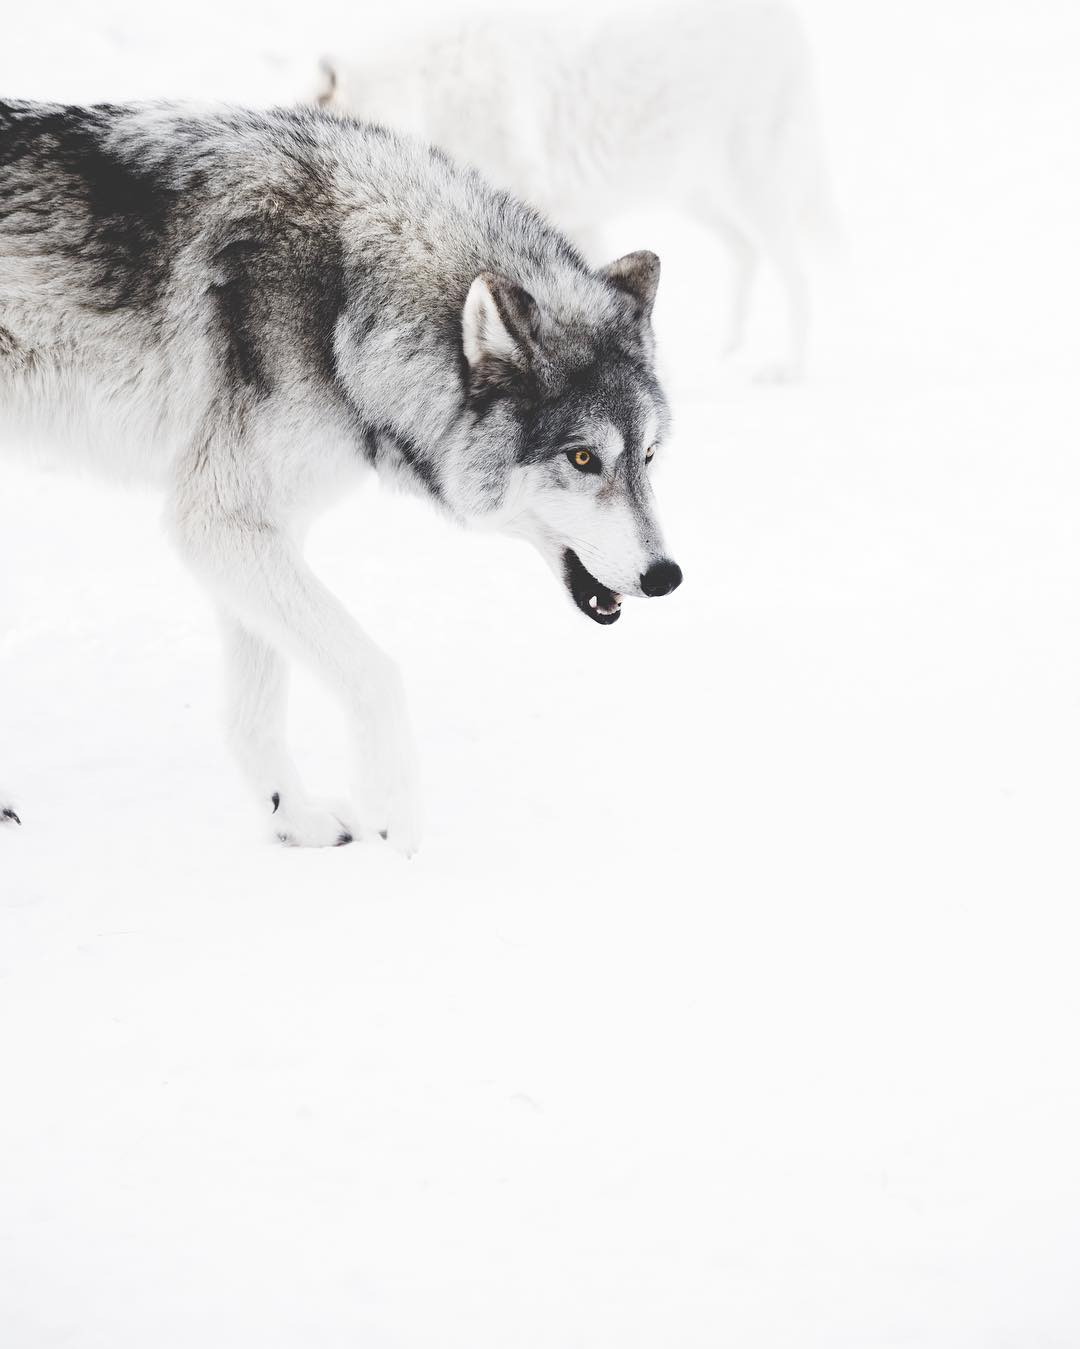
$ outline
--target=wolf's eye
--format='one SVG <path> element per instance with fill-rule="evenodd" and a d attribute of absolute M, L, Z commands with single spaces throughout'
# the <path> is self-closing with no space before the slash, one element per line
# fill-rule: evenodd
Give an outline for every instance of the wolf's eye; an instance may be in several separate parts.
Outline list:
<path fill-rule="evenodd" d="M 645 451 L 645 458 L 646 462 L 651 461 L 654 455 L 654 446 L 648 446 Z"/>
<path fill-rule="evenodd" d="M 567 457 L 576 468 L 585 472 L 596 473 L 600 471 L 599 461 L 590 450 L 583 448 L 567 452 Z"/>

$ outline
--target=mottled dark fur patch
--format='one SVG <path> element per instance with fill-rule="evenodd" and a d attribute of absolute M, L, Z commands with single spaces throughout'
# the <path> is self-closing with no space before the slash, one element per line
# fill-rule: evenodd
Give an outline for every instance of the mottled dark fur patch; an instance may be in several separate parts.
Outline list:
<path fill-rule="evenodd" d="M 174 151 L 157 150 L 152 162 L 136 161 L 135 151 L 113 149 L 109 134 L 127 110 L 107 105 L 88 108 L 0 103 L 0 225 L 7 233 L 49 235 L 47 244 L 88 273 L 88 306 L 104 311 L 138 307 L 156 321 L 175 255 L 203 224 L 197 213 L 206 188 L 196 149 L 212 130 L 196 121 L 180 123 Z M 331 188 L 303 155 L 305 131 L 301 120 L 283 111 L 266 115 L 280 123 L 282 178 L 266 185 L 260 213 L 227 222 L 210 262 L 208 287 L 218 315 L 223 367 L 240 386 L 261 395 L 271 388 L 273 360 L 266 347 L 288 335 L 294 353 L 300 347 L 321 374 L 334 377 L 333 333 L 344 302 L 345 284 Z"/>
<path fill-rule="evenodd" d="M 109 149 L 107 134 L 122 109 L 106 105 L 89 108 L 46 106 L 31 111 L 0 102 L 0 204 L 11 211 L 4 228 L 23 233 L 54 231 L 60 219 L 69 229 L 57 242 L 71 261 L 88 267 L 94 288 L 94 306 L 106 311 L 150 303 L 159 296 L 170 272 L 172 230 L 181 192 L 169 179 L 168 161 L 150 167 L 130 163 Z"/>
<path fill-rule="evenodd" d="M 227 373 L 234 381 L 261 394 L 269 393 L 270 383 L 259 342 L 256 315 L 258 276 L 262 243 L 256 239 L 238 238 L 220 248 L 213 257 L 215 279 L 209 287 L 216 303 Z"/>
<path fill-rule="evenodd" d="M 362 447 L 364 458 L 376 470 L 389 466 L 399 471 L 403 469 L 410 473 L 420 482 L 435 501 L 442 502 L 444 498 L 436 466 L 412 439 L 388 427 L 367 427 L 363 435 Z"/>

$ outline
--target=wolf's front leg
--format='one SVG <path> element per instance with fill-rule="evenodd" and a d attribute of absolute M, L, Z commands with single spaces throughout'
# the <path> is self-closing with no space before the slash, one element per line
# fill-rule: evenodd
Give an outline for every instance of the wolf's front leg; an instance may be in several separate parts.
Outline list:
<path fill-rule="evenodd" d="M 351 810 L 321 805 L 308 799 L 285 743 L 287 700 L 287 666 L 280 653 L 224 610 L 222 620 L 226 660 L 226 712 L 229 740 L 239 764 L 271 819 L 272 831 L 281 842 L 294 846 L 335 846 L 352 842 Z"/>
<path fill-rule="evenodd" d="M 308 663 L 345 708 L 353 752 L 357 801 L 352 821 L 359 836 L 382 835 L 407 856 L 416 850 L 420 836 L 416 758 L 400 675 L 395 665 L 364 632 L 345 609 L 308 568 L 289 537 L 266 521 L 250 525 L 234 516 L 208 518 L 204 510 L 180 507 L 175 516 L 176 539 L 189 564 L 210 586 L 221 603 L 238 616 L 241 626 L 273 647 Z M 272 765 L 274 758 L 256 735 L 254 760 L 265 754 Z M 272 680 L 268 687 L 271 706 L 284 695 Z"/>

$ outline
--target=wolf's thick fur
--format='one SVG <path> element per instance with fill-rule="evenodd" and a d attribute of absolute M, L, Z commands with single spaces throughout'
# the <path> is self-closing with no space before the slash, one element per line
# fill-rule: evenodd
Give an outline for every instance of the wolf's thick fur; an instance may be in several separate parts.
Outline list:
<path fill-rule="evenodd" d="M 111 472 L 159 481 L 167 489 L 169 525 L 182 554 L 216 597 L 228 647 L 230 727 L 239 759 L 283 840 L 325 845 L 379 832 L 410 852 L 419 837 L 415 760 L 399 673 L 306 566 L 300 553 L 304 523 L 366 468 L 390 475 L 464 523 L 522 534 L 538 545 L 584 614 L 603 623 L 618 617 L 621 594 L 666 594 L 681 578 L 664 554 L 647 478 L 647 461 L 666 428 L 666 407 L 653 373 L 649 318 L 659 270 L 654 254 L 634 254 L 596 272 L 540 216 L 435 151 L 382 130 L 311 111 L 255 113 L 174 106 L 76 108 L 0 103 L 0 415 L 5 443 L 49 440 Z M 286 657 L 308 661 L 344 704 L 357 768 L 353 806 L 333 812 L 307 801 L 283 742 Z"/>
<path fill-rule="evenodd" d="M 422 136 L 479 168 L 495 182 L 537 203 L 591 254 L 598 226 L 622 212 L 661 205 L 681 208 L 724 238 L 734 262 L 734 288 L 726 346 L 732 350 L 742 343 L 759 258 L 775 270 L 786 295 L 789 321 L 788 350 L 773 375 L 796 378 L 804 364 L 811 305 L 800 240 L 807 231 L 829 235 L 832 217 L 807 44 L 799 18 L 786 3 L 715 0 L 706 7 L 670 10 L 651 17 L 609 20 L 589 33 L 578 16 L 564 24 L 509 15 L 485 16 L 443 34 L 387 51 L 335 52 L 327 57 L 312 92 L 322 105 L 369 117 Z"/>

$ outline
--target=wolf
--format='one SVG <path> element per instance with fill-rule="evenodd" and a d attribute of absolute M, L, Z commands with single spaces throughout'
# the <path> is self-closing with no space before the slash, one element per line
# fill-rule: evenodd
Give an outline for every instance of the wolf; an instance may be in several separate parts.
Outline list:
<path fill-rule="evenodd" d="M 597 227 L 622 213 L 663 205 L 681 209 L 725 241 L 733 263 L 733 286 L 723 349 L 733 353 L 744 341 L 756 274 L 762 261 L 773 270 L 787 299 L 787 350 L 761 377 L 781 381 L 798 379 L 805 369 L 811 300 L 802 247 L 808 237 L 831 243 L 840 237 L 824 155 L 808 40 L 799 18 L 788 4 L 721 0 L 704 8 L 666 10 L 661 16 L 608 18 L 590 31 L 576 15 L 573 23 L 554 25 L 549 17 L 490 15 L 397 47 L 368 47 L 360 59 L 343 52 L 326 55 L 303 93 L 322 106 L 379 120 L 432 141 L 483 171 L 492 181 L 537 203 L 591 256 L 597 256 Z"/>
<path fill-rule="evenodd" d="M 661 265 L 653 252 L 637 251 L 596 270 L 537 212 L 433 148 L 384 129 L 313 110 L 200 109 L 178 104 L 79 107 L 0 102 L 0 412 L 6 444 L 51 443 L 80 462 L 164 488 L 168 532 L 220 612 L 227 657 L 227 723 L 236 756 L 281 841 L 318 847 L 381 836 L 408 855 L 421 838 L 416 756 L 400 672 L 306 565 L 301 549 L 307 522 L 363 475 L 373 473 L 425 498 L 462 525 L 521 537 L 535 545 L 583 616 L 603 626 L 619 619 L 623 597 L 669 595 L 683 579 L 664 544 L 649 475 L 668 433 L 670 411 L 656 376 L 651 317 Z M 330 808 L 307 797 L 284 740 L 286 675 L 289 660 L 306 661 L 344 707 L 355 786 L 350 806 Z"/>

